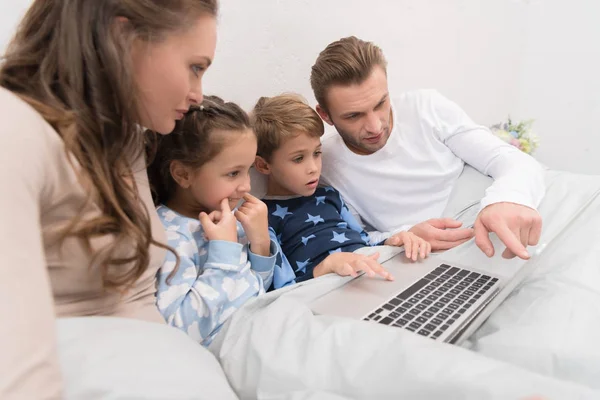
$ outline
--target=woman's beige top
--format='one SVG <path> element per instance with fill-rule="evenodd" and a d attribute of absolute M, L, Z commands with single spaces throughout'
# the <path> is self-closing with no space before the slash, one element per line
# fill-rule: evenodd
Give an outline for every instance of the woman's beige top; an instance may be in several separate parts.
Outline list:
<path fill-rule="evenodd" d="M 131 290 L 123 294 L 103 290 L 98 268 L 90 268 L 90 255 L 77 239 L 67 239 L 61 247 L 54 243 L 57 233 L 81 208 L 86 195 L 79 183 L 73 168 L 67 159 L 62 140 L 36 111 L 7 90 L 0 87 L 0 319 L 0 399 L 34 399 L 59 398 L 62 386 L 57 359 L 57 343 L 55 329 L 55 317 L 102 315 L 107 316 L 119 316 L 159 322 L 164 322 L 155 305 L 155 274 L 164 257 L 164 250 L 155 247 L 151 248 L 151 265 Z M 142 198 L 151 214 L 154 238 L 162 243 L 166 242 L 163 228 L 152 204 L 146 173 L 142 166 L 135 176 Z M 98 210 L 94 207 L 85 210 L 86 218 L 98 214 Z M 92 246 L 105 244 L 108 238 L 93 241 Z"/>

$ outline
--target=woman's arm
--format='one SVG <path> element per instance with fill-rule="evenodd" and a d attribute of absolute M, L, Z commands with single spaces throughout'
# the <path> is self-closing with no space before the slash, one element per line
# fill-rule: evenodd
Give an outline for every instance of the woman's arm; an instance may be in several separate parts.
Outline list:
<path fill-rule="evenodd" d="M 61 397 L 62 380 L 58 364 L 54 304 L 42 240 L 41 215 L 41 201 L 47 197 L 44 192 L 45 170 L 49 168 L 44 141 L 40 139 L 39 131 L 47 129 L 40 121 L 31 120 L 31 112 L 27 112 L 30 121 L 18 121 L 20 114 L 12 115 L 5 109 L 0 115 L 0 135 L 2 142 L 0 149 L 1 168 L 0 175 L 2 219 L 0 223 L 0 314 L 3 321 L 0 325 L 0 399 L 55 399 Z"/>

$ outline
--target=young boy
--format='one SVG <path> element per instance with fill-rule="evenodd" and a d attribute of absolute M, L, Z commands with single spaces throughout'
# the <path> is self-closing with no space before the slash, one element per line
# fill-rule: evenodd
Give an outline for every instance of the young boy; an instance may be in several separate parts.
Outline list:
<path fill-rule="evenodd" d="M 415 262 L 419 256 L 424 259 L 430 252 L 430 244 L 410 232 L 399 232 L 378 243 L 374 243 L 350 212 L 338 191 L 331 187 L 318 187 L 321 170 L 321 145 L 320 138 L 324 132 L 323 122 L 316 112 L 299 96 L 289 94 L 268 98 L 260 98 L 253 111 L 252 122 L 259 141 L 255 166 L 257 170 L 268 177 L 267 193 L 263 200 L 268 206 L 269 225 L 274 229 L 283 251 L 296 273 L 297 281 L 307 280 L 330 272 L 355 276 L 358 269 L 372 276 L 376 273 L 388 279 L 394 279 L 376 261 L 378 253 L 368 256 L 352 253 L 365 246 L 386 245 L 405 246 L 406 255 Z"/>

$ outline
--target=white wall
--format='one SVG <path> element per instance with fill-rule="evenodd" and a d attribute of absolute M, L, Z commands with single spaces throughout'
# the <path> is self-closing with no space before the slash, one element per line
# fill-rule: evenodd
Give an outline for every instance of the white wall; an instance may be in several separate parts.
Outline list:
<path fill-rule="evenodd" d="M 0 0 L 0 54 L 3 54 L 6 46 L 12 37 L 14 33 L 16 26 L 26 10 L 32 2 L 32 0 Z"/>
<path fill-rule="evenodd" d="M 259 96 L 291 91 L 299 92 L 314 104 L 308 80 L 311 66 L 319 52 L 331 41 L 352 34 L 377 43 L 382 47 L 389 61 L 390 89 L 395 92 L 417 88 L 436 88 L 459 104 L 478 122 L 489 125 L 511 115 L 515 119 L 536 118 L 535 128 L 543 141 L 536 157 L 549 166 L 574 171 L 600 174 L 600 163 L 595 155 L 600 149 L 600 26 L 600 1 L 594 0 L 353 0 L 221 0 L 220 35 L 215 63 L 206 76 L 205 92 L 217 94 L 251 108 Z M 31 0 L 0 0 L 0 52 L 4 47 L 17 20 Z"/>
<path fill-rule="evenodd" d="M 520 118 L 536 118 L 535 128 L 539 130 L 543 141 L 536 158 L 558 169 L 600 174 L 600 69 L 600 0 L 548 0 L 540 1 L 528 8 L 526 42 L 524 47 L 522 66 L 511 112 Z"/>

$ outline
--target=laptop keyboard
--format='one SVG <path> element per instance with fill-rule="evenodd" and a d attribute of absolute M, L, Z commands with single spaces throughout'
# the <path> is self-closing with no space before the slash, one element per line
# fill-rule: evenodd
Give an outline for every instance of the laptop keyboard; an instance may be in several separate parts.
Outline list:
<path fill-rule="evenodd" d="M 405 290 L 382 305 L 363 320 L 378 322 L 382 324 L 404 328 L 424 336 L 435 339 L 442 335 L 454 322 L 472 307 L 475 302 L 489 291 L 499 279 L 482 274 L 444 264 L 440 264 L 437 268 Z"/>

